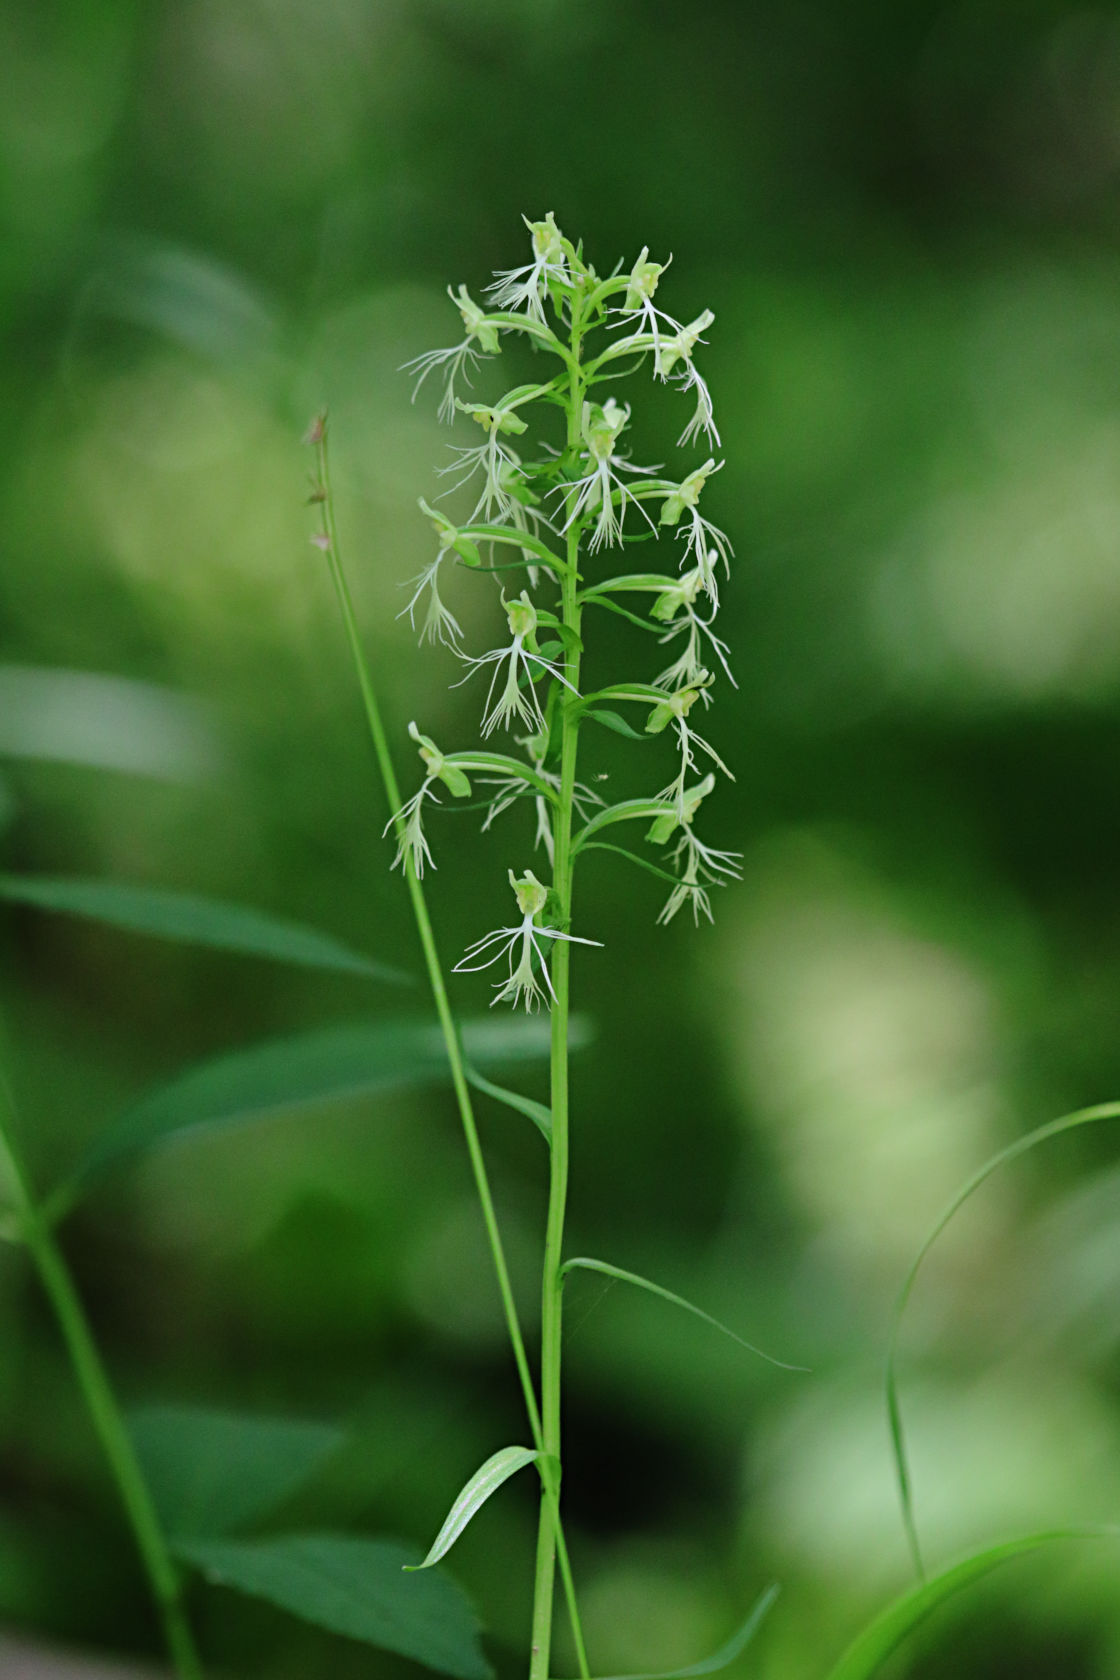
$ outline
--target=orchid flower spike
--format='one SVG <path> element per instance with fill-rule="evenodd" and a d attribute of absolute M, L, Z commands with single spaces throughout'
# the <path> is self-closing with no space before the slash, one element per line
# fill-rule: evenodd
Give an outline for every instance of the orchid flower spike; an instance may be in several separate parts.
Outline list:
<path fill-rule="evenodd" d="M 601 942 L 570 935 L 556 929 L 539 925 L 538 920 L 546 905 L 550 891 L 528 869 L 520 879 L 509 869 L 509 879 L 522 919 L 517 926 L 498 929 L 472 944 L 455 967 L 455 972 L 475 972 L 492 965 L 506 955 L 509 961 L 508 978 L 497 985 L 497 993 L 490 1006 L 506 1000 L 515 1007 L 522 1002 L 529 1012 L 556 999 L 540 939 L 559 940 L 601 947 Z M 545 990 L 540 985 L 534 964 L 538 966 Z M 492 952 L 481 961 L 474 961 L 486 952 Z"/>

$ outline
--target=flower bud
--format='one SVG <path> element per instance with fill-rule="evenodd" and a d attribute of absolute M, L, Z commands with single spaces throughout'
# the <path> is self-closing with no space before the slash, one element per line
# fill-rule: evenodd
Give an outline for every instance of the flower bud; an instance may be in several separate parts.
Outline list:
<path fill-rule="evenodd" d="M 626 313 L 638 313 L 642 308 L 642 304 L 652 299 L 657 287 L 661 273 L 666 269 L 668 265 L 648 261 L 648 247 L 643 247 L 640 256 L 630 272 L 628 286 L 624 300 L 623 308 Z"/>
<path fill-rule="evenodd" d="M 515 895 L 519 909 L 523 916 L 537 916 L 543 910 L 548 898 L 548 889 L 535 876 L 531 870 L 527 870 L 522 878 L 516 878 L 511 868 L 508 872 L 509 881 Z"/>
<path fill-rule="evenodd" d="M 503 599 L 511 634 L 516 638 L 524 639 L 535 631 L 538 622 L 536 610 L 527 592 L 522 590 L 521 597 L 511 602 L 507 602 Z"/>

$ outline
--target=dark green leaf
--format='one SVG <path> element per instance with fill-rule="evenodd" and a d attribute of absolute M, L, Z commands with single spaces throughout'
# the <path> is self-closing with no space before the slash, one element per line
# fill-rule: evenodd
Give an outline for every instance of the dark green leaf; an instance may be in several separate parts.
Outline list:
<path fill-rule="evenodd" d="M 0 875 L 0 897 L 44 910 L 87 917 L 129 931 L 228 951 L 408 984 L 411 978 L 395 968 L 375 962 L 316 929 L 270 916 L 256 910 L 195 895 L 94 879 Z"/>
<path fill-rule="evenodd" d="M 164 1530 L 177 1538 L 213 1538 L 245 1525 L 281 1504 L 345 1438 L 336 1427 L 307 1421 L 242 1415 L 182 1406 L 156 1406 L 140 1409 L 129 1416 L 129 1427 L 146 1480 Z"/>
<path fill-rule="evenodd" d="M 94 1143 L 74 1174 L 79 1183 L 133 1153 L 189 1131 L 244 1121 L 295 1107 L 366 1095 L 384 1089 L 449 1079 L 446 1049 L 439 1025 L 425 1020 L 397 1020 L 333 1027 L 258 1044 L 200 1064 L 140 1100 Z M 467 1022 L 463 1029 L 463 1043 L 472 1060 L 500 1064 L 549 1054 L 549 1022 L 511 1017 Z"/>
<path fill-rule="evenodd" d="M 213 1582 L 264 1600 L 292 1614 L 331 1631 L 410 1658 L 430 1668 L 466 1680 L 489 1680 L 492 1671 L 480 1647 L 478 1623 L 467 1597 L 455 1583 L 439 1572 L 404 1573 L 420 1559 L 416 1549 L 397 1542 L 330 1534 L 288 1535 L 260 1542 L 198 1541 L 176 1543 L 175 1554 Z"/>

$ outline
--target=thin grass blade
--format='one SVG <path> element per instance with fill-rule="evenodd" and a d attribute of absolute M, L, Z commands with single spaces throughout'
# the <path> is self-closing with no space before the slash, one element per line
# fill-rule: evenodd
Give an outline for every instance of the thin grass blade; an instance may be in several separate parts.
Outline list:
<path fill-rule="evenodd" d="M 895 1475 L 907 1539 L 916 1571 L 920 1577 L 924 1571 L 914 1512 L 913 1491 L 898 1389 L 898 1347 L 902 1321 L 919 1271 L 928 1252 L 954 1216 L 975 1191 L 999 1168 L 1051 1138 L 1087 1125 L 1120 1118 L 1120 1102 L 1109 1102 L 1074 1111 L 1038 1128 L 999 1151 L 975 1172 L 953 1197 L 929 1230 L 918 1251 L 897 1297 L 892 1316 L 885 1370 L 885 1394 Z"/>
<path fill-rule="evenodd" d="M 944 1602 L 1005 1561 L 1030 1552 L 1055 1541 L 1110 1536 L 1120 1531 L 1104 1528 L 1084 1528 L 1042 1532 L 979 1550 L 927 1580 L 916 1584 L 887 1605 L 858 1636 L 827 1675 L 826 1680 L 869 1680 L 916 1627 Z"/>
<path fill-rule="evenodd" d="M 685 1298 L 639 1275 L 598 1260 L 584 1257 L 567 1260 L 561 1269 L 562 1279 L 572 1270 L 580 1269 L 596 1272 L 643 1289 L 681 1308 L 714 1328 L 748 1351 L 780 1369 L 804 1373 L 808 1367 L 789 1363 L 769 1354 L 754 1344 L 744 1339 L 726 1325 Z"/>
<path fill-rule="evenodd" d="M 779 1594 L 780 1588 L 775 1584 L 765 1590 L 752 1608 L 744 1623 L 720 1649 L 710 1657 L 690 1666 L 674 1668 L 663 1672 L 604 1677 L 604 1680 L 697 1680 L 701 1677 L 719 1672 L 734 1662 L 749 1645 Z"/>

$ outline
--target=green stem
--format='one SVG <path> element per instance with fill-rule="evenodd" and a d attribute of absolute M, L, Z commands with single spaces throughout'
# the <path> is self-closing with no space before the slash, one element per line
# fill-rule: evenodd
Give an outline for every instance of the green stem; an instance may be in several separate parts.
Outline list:
<path fill-rule="evenodd" d="M 0 1172 L 7 1177 L 15 1198 L 18 1227 L 55 1315 L 79 1387 L 119 1491 L 157 1608 L 169 1654 L 179 1680 L 202 1680 L 203 1670 L 183 1607 L 181 1577 L 169 1553 L 153 1503 L 83 1307 L 62 1252 L 34 1200 L 28 1176 L 15 1141 L 15 1103 L 5 1075 L 0 1068 Z"/>
<path fill-rule="evenodd" d="M 559 1552 L 569 1615 L 584 1677 L 588 1674 L 574 1587 L 559 1515 L 559 1473 L 547 1455 L 542 1417 L 532 1379 L 469 1090 L 458 1031 L 450 1005 L 424 892 L 406 846 L 402 866 L 422 947 L 429 982 L 446 1047 L 456 1099 L 497 1280 L 506 1325 L 518 1373 L 534 1445 L 544 1456 L 541 1462 L 542 1489 Z M 349 643 L 381 779 L 391 812 L 398 813 L 402 800 L 340 553 L 330 480 L 325 417 L 318 418 L 311 434 L 316 445 L 325 551 Z M 399 840 L 404 826 L 395 821 Z"/>
<path fill-rule="evenodd" d="M 552 1144 L 550 1155 L 550 1186 L 542 1280 L 541 1389 L 544 1448 L 558 1463 L 561 1459 L 562 1262 L 569 1170 L 569 1109 L 568 1042 L 570 943 L 555 941 L 552 971 L 554 999 L 551 1012 L 551 1088 Z M 571 921 L 573 873 L 572 823 L 578 747 L 579 711 L 565 705 L 561 714 L 561 786 L 555 825 L 553 882 L 558 926 L 566 931 Z M 547 1680 L 550 1665 L 553 1594 L 558 1535 L 551 1508 L 542 1500 L 538 1537 L 530 1680 Z M 565 675 L 578 692 L 580 659 L 579 523 L 572 520 L 567 535 L 567 567 L 561 576 L 562 622 L 571 632 Z M 580 321 L 576 316 L 572 324 L 573 359 L 568 416 L 568 446 L 574 451 L 580 439 L 583 385 L 579 371 Z M 568 1559 L 561 1545 L 558 1556 L 565 1589 L 570 1592 Z M 576 1639 L 581 1675 L 589 1674 L 582 1642 Z"/>

